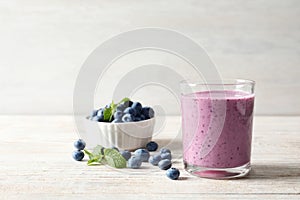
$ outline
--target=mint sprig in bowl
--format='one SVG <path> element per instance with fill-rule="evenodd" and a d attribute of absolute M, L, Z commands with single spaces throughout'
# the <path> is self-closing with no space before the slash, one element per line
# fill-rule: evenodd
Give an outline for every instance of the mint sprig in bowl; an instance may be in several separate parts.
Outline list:
<path fill-rule="evenodd" d="M 151 141 L 154 129 L 155 122 L 154 111 L 151 107 L 147 106 L 142 106 L 142 104 L 138 102 L 132 102 L 129 98 L 125 98 L 117 103 L 113 102 L 103 108 L 98 109 L 93 111 L 91 115 L 87 117 L 86 124 L 87 131 L 85 134 L 81 134 L 81 138 L 87 142 L 87 148 L 91 149 L 98 145 L 105 146 L 114 146 L 126 150 L 132 150 L 140 148 L 145 147 L 147 143 Z M 94 129 L 88 129 L 95 123 L 97 123 L 99 130 L 96 134 Z"/>

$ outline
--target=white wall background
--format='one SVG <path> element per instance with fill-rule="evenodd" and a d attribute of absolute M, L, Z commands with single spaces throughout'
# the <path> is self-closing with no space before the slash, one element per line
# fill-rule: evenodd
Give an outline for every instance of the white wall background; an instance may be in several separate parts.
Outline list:
<path fill-rule="evenodd" d="M 90 53 L 102 42 L 116 34 L 140 27 L 162 27 L 176 30 L 192 38 L 204 47 L 217 65 L 222 76 L 226 78 L 240 77 L 256 80 L 257 84 L 256 114 L 300 115 L 300 0 L 254 0 L 250 1 L 238 0 L 211 1 L 173 0 L 162 1 L 130 0 L 91 0 L 87 1 L 77 0 L 26 0 L 1 0 L 0 6 L 0 114 L 72 114 L 72 97 L 75 80 L 81 65 Z M 119 72 L 109 78 L 114 79 L 134 65 L 143 64 L 153 61 L 165 63 L 172 66 L 185 67 L 184 63 L 177 58 L 146 51 L 144 55 L 132 55 L 119 61 L 114 69 Z M 170 95 L 150 95 L 143 91 L 138 91 L 135 98 L 144 98 L 147 104 L 153 103 L 166 102 L 168 112 L 174 114 L 179 113 Z M 101 98 L 101 94 L 96 94 L 97 101 L 100 105 L 107 100 Z M 156 88 L 148 91 L 160 91 Z"/>

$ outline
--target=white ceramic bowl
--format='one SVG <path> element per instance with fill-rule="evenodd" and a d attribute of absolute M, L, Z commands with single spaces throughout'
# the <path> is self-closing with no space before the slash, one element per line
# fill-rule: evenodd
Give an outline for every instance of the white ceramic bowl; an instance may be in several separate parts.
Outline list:
<path fill-rule="evenodd" d="M 110 147 L 114 146 L 120 149 L 127 150 L 134 150 L 138 148 L 145 147 L 148 142 L 151 141 L 153 133 L 155 122 L 155 118 L 150 119 L 137 122 L 117 123 L 97 122 L 89 120 L 85 120 L 85 127 L 86 133 L 80 133 L 80 137 L 86 142 L 88 149 L 91 149 L 97 145 L 101 145 L 105 147 Z M 95 124 L 98 125 L 98 129 L 95 128 Z"/>

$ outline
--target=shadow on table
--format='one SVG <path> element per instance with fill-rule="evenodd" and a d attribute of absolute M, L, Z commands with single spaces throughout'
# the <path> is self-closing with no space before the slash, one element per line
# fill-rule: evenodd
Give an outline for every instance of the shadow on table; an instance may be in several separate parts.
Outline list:
<path fill-rule="evenodd" d="M 280 180 L 293 178 L 300 179 L 300 167 L 299 163 L 289 163 L 291 164 L 286 163 L 278 164 L 280 163 L 273 164 L 269 163 L 271 164 L 252 164 L 252 169 L 250 173 L 245 179 L 280 179 Z"/>

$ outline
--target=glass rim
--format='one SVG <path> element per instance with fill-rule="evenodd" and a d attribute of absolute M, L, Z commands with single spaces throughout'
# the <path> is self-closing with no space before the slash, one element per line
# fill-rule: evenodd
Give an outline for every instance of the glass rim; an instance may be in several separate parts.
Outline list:
<path fill-rule="evenodd" d="M 182 80 L 178 83 L 180 83 L 180 85 L 187 85 L 192 86 L 201 85 L 205 86 L 209 85 L 220 86 L 229 86 L 240 85 L 244 85 L 249 84 L 254 86 L 256 82 L 254 80 L 246 79 L 230 79 L 212 80 L 205 80 L 201 82 L 199 81 L 192 81 L 188 79 L 184 79 L 186 80 Z"/>

